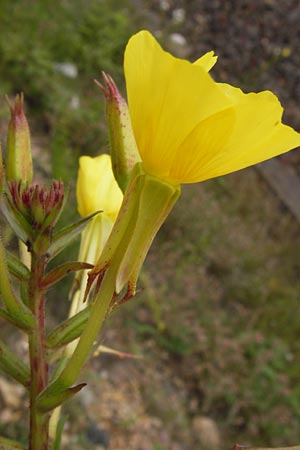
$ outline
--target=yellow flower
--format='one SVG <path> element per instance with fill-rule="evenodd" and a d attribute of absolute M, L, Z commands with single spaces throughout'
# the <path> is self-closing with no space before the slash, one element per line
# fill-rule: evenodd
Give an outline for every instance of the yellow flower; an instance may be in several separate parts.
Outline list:
<path fill-rule="evenodd" d="M 189 183 L 201 181 L 235 171 L 276 156 L 300 145 L 300 135 L 291 128 L 281 123 L 283 110 L 276 96 L 269 91 L 245 94 L 240 90 L 228 85 L 215 82 L 208 72 L 217 60 L 211 51 L 193 63 L 179 59 L 164 51 L 149 32 L 141 31 L 132 37 L 127 44 L 124 64 L 129 108 L 133 131 L 145 171 L 172 184 Z"/>
<path fill-rule="evenodd" d="M 78 260 L 94 264 L 100 256 L 112 229 L 120 208 L 123 198 L 123 194 L 114 178 L 111 165 L 111 157 L 105 153 L 97 157 L 82 156 L 79 160 L 79 167 L 76 192 L 77 196 L 78 210 L 81 216 L 85 217 L 97 211 L 103 211 L 93 218 L 82 232 Z M 80 288 L 74 295 L 70 312 L 70 317 L 86 306 L 83 302 L 84 293 L 89 271 L 85 270 L 78 273 L 76 277 L 76 283 L 80 284 Z"/>
<path fill-rule="evenodd" d="M 109 155 L 104 154 L 94 158 L 87 156 L 82 156 L 79 161 L 79 168 L 76 193 L 77 195 L 78 210 L 81 216 L 85 217 L 95 212 L 100 210 L 114 222 L 118 213 L 123 197 L 123 195 L 114 178 L 111 166 L 111 159 Z"/>

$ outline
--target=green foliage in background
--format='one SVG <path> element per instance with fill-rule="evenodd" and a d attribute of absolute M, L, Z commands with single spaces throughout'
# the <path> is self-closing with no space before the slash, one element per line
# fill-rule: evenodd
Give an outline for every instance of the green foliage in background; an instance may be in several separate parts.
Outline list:
<path fill-rule="evenodd" d="M 26 113 L 30 123 L 33 142 L 42 138 L 42 145 L 37 144 L 37 150 L 34 154 L 36 175 L 63 179 L 69 186 L 69 202 L 72 206 L 66 209 L 61 219 L 61 226 L 77 218 L 75 192 L 79 154 L 97 155 L 108 143 L 106 127 L 103 120 L 105 104 L 100 91 L 94 83 L 92 79 L 101 79 L 101 70 L 111 73 L 119 83 L 123 78 L 123 54 L 126 43 L 133 30 L 133 15 L 126 1 L 116 0 L 45 0 L 41 1 L 29 0 L 0 0 L 0 98 L 0 119 L 4 126 L 8 121 L 8 109 L 4 99 L 5 94 L 11 97 L 20 92 L 24 92 Z M 69 258 L 76 257 L 78 247 L 73 245 L 66 250 Z M 66 298 L 71 281 L 71 277 L 68 283 L 62 283 L 60 287 Z M 65 64 L 75 72 L 73 77 L 62 73 Z M 62 262 L 66 257 L 66 253 L 58 257 Z M 44 157 L 44 152 L 50 155 L 49 162 Z M 3 139 L 6 132 L 3 128 Z"/>
<path fill-rule="evenodd" d="M 87 153 L 96 153 L 104 142 L 104 130 L 100 124 L 100 116 L 103 106 L 100 93 L 94 85 L 93 78 L 101 78 L 101 69 L 110 72 L 117 78 L 122 71 L 122 62 L 124 46 L 130 34 L 129 14 L 125 2 L 90 0 L 43 1 L 25 0 L 14 1 L 0 0 L 0 27 L 1 31 L 0 50 L 0 75 L 1 95 L 12 95 L 18 92 L 24 92 L 28 114 L 31 120 L 35 117 L 35 125 L 43 131 L 51 135 L 53 160 L 53 175 L 58 178 L 71 179 L 74 175 L 75 161 L 80 151 Z M 77 75 L 72 78 L 62 73 L 61 64 L 71 64 Z"/>

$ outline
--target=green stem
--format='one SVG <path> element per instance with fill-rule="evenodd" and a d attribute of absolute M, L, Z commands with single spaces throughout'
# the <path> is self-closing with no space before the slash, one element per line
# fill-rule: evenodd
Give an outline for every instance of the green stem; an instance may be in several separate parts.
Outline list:
<path fill-rule="evenodd" d="M 77 346 L 61 375 L 61 380 L 69 386 L 75 383 L 81 369 L 88 358 L 100 328 L 106 316 L 108 308 L 114 293 L 116 275 L 115 271 L 109 268 L 106 274 L 96 300 L 92 306 L 91 312 L 86 326 L 80 338 Z"/>
<path fill-rule="evenodd" d="M 44 292 L 40 289 L 45 267 L 45 261 L 44 257 L 39 257 L 33 253 L 31 265 L 31 276 L 29 282 L 29 294 L 30 308 L 34 316 L 35 322 L 34 330 L 29 336 L 29 346 L 31 374 L 30 397 L 30 423 L 29 450 L 48 450 L 48 437 L 49 415 L 39 411 L 36 400 L 38 395 L 47 386 L 48 376 L 48 366 L 46 358 L 45 331 L 44 308 Z"/>
<path fill-rule="evenodd" d="M 81 370 L 88 358 L 102 324 L 105 319 L 110 303 L 115 291 L 116 267 L 112 266 L 109 266 L 97 296 L 91 308 L 91 312 L 85 328 L 72 355 L 61 373 L 45 390 L 39 398 L 39 407 L 46 410 L 48 406 L 50 409 L 56 396 L 58 399 L 61 393 L 68 390 L 76 381 Z M 59 402 L 54 405 L 58 406 Z"/>

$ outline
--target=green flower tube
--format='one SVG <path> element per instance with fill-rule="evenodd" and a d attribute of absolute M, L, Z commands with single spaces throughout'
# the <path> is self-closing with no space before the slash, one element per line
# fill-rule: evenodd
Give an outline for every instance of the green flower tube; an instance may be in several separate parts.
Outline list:
<path fill-rule="evenodd" d="M 115 225 L 99 259 L 93 270 L 89 274 L 90 285 L 98 275 L 102 276 L 110 265 L 117 267 L 116 273 L 115 292 L 118 295 L 127 286 L 128 295 L 134 295 L 137 280 L 140 270 L 150 246 L 155 236 L 176 202 L 180 194 L 180 186 L 170 184 L 160 179 L 145 172 L 142 163 L 137 163 L 133 170 L 126 190 L 124 195 L 124 199 Z"/>

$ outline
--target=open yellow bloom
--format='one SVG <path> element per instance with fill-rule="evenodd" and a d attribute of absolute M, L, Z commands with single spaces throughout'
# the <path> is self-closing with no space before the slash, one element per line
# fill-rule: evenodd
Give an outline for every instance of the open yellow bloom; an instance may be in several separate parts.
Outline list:
<path fill-rule="evenodd" d="M 215 82 L 208 72 L 217 60 L 211 51 L 193 63 L 179 59 L 164 51 L 149 32 L 141 31 L 132 37 L 127 44 L 124 64 L 130 116 L 137 145 L 146 172 L 163 179 L 171 184 L 192 183 L 229 173 L 268 159 L 292 149 L 300 145 L 300 135 L 291 128 L 281 123 L 283 110 L 276 96 L 269 91 L 245 94 L 240 90 L 228 85 Z"/>

